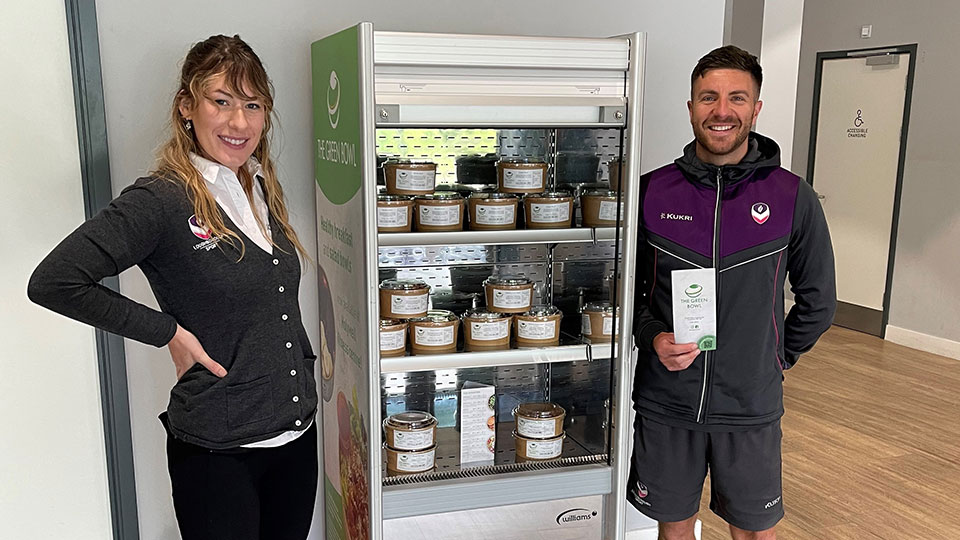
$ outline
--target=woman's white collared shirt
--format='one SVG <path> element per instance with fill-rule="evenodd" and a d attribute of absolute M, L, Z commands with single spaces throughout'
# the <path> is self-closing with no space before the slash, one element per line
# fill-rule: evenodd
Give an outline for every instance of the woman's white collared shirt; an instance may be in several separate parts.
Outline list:
<path fill-rule="evenodd" d="M 190 160 L 206 182 L 206 186 L 222 210 L 244 234 L 260 248 L 269 253 L 273 254 L 273 247 L 268 236 L 272 234 L 269 224 L 268 209 L 260 182 L 255 180 L 253 184 L 253 194 L 254 208 L 252 208 L 236 174 L 227 167 L 202 157 L 194 153 L 190 153 Z M 254 179 L 262 175 L 262 168 L 259 162 L 251 157 L 244 166 Z M 254 212 L 255 211 L 266 229 L 266 236 L 258 224 Z"/>

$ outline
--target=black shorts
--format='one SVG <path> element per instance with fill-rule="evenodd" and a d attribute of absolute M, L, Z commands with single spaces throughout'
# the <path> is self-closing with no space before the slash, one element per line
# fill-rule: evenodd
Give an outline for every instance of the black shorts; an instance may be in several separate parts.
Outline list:
<path fill-rule="evenodd" d="M 627 489 L 627 498 L 640 512 L 660 522 L 682 521 L 698 514 L 704 480 L 708 469 L 711 476 L 710 509 L 728 523 L 743 530 L 760 531 L 773 527 L 783 516 L 781 469 L 781 432 L 779 420 L 752 430 L 724 432 L 704 432 L 669 426 L 638 415 L 635 424 L 634 447 L 631 469 Z"/>

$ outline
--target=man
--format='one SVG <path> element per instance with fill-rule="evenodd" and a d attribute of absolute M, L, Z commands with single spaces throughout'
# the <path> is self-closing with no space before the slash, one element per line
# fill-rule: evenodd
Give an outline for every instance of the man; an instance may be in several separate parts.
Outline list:
<path fill-rule="evenodd" d="M 637 413 L 634 452 L 627 498 L 643 513 L 659 521 L 661 540 L 692 540 L 705 474 L 711 471 L 711 510 L 728 522 L 733 539 L 775 540 L 775 524 L 782 518 L 780 420 L 783 413 L 782 376 L 832 323 L 836 302 L 833 250 L 823 213 L 812 186 L 780 167 L 779 146 L 770 139 L 750 131 L 762 107 L 759 96 L 763 73 L 755 56 L 728 45 L 704 55 L 692 72 L 689 114 L 695 137 L 675 162 L 641 177 L 641 234 L 634 333 L 639 352 L 633 398 Z M 684 290 L 716 306 L 715 342 L 677 343 L 673 331 L 673 308 L 672 281 L 686 279 L 680 270 L 706 269 L 707 281 L 715 279 L 715 296 L 697 283 Z M 783 287 L 788 275 L 796 303 L 784 320 Z"/>

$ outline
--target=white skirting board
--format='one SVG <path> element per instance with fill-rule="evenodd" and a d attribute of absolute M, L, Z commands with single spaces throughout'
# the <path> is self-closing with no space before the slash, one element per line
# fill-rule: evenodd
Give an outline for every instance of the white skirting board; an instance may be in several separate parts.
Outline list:
<path fill-rule="evenodd" d="M 958 342 L 890 325 L 886 325 L 885 340 L 901 345 L 931 353 L 940 355 L 955 359 L 960 360 L 960 342 Z"/>

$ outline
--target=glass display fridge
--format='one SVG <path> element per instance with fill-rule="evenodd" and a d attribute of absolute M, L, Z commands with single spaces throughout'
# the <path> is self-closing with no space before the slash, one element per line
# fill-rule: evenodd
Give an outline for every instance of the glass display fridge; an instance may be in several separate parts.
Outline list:
<path fill-rule="evenodd" d="M 317 374 L 321 389 L 324 455 L 321 475 L 327 539 L 541 538 L 624 539 L 631 424 L 631 336 L 645 39 L 642 33 L 595 39 L 381 32 L 364 23 L 312 43 L 312 67 L 321 322 Z"/>

